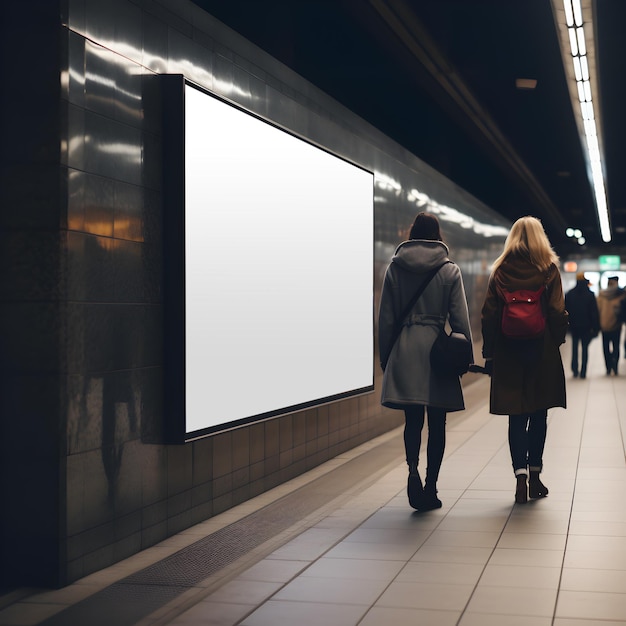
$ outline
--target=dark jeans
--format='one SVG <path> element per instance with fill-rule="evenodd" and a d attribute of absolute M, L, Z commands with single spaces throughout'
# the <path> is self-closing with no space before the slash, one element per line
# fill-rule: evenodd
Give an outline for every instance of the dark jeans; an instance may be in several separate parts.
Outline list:
<path fill-rule="evenodd" d="M 536 412 L 509 416 L 509 424 L 508 433 L 510 453 L 514 472 L 522 471 L 526 473 L 530 467 L 530 470 L 541 471 L 543 465 L 542 459 L 547 430 L 547 410 L 543 409 Z"/>
<path fill-rule="evenodd" d="M 602 333 L 603 348 L 607 374 L 610 374 L 612 370 L 617 374 L 618 363 L 620 352 L 620 345 L 621 325 L 618 330 L 606 332 L 604 330 Z"/>
<path fill-rule="evenodd" d="M 446 419 L 446 410 L 441 408 L 427 407 L 428 427 L 426 484 L 434 487 L 437 481 L 445 449 L 446 435 L 445 431 Z M 407 463 L 419 461 L 419 455 L 421 444 L 421 435 L 424 423 L 425 405 L 416 405 L 405 408 L 405 420 L 404 439 Z"/>
<path fill-rule="evenodd" d="M 586 376 L 586 372 L 588 360 L 588 349 L 591 338 L 590 330 L 579 330 L 571 328 L 572 350 L 571 368 L 575 377 L 580 373 L 583 378 Z M 581 361 L 579 370 L 579 344 L 580 345 Z"/>

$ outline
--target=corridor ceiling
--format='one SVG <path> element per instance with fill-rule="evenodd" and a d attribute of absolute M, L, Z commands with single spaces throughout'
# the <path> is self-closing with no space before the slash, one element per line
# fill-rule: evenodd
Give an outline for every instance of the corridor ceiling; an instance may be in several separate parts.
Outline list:
<path fill-rule="evenodd" d="M 626 0 L 582 0 L 593 81 L 597 83 L 594 105 L 598 122 L 612 237 L 610 243 L 602 240 L 580 129 L 578 102 L 573 109 L 571 56 L 563 57 L 560 32 L 557 21 L 563 0 L 193 0 L 197 5 L 260 47 L 511 221 L 529 213 L 540 217 L 558 254 L 611 254 L 626 246 L 626 121 L 623 107 L 626 59 L 622 29 L 626 21 Z M 566 227 L 580 228 L 587 242 L 583 247 L 566 235 Z M 517 79 L 536 81 L 535 89 L 517 87 Z"/>

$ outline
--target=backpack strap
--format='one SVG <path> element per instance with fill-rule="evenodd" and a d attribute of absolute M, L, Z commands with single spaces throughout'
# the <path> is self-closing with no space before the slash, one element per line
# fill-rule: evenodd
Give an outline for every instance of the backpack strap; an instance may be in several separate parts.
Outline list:
<path fill-rule="evenodd" d="M 430 282 L 443 266 L 453 261 L 447 260 L 445 262 L 434 268 L 427 274 L 425 279 L 414 294 L 409 302 L 405 307 L 400 317 L 399 316 L 394 329 L 393 339 L 390 346 L 394 345 L 400 334 L 406 319 L 412 310 L 422 294 Z"/>

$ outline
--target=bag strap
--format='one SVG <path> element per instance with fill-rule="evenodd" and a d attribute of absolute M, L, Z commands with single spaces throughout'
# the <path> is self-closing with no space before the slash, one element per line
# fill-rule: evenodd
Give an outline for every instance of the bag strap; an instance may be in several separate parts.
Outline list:
<path fill-rule="evenodd" d="M 442 267 L 447 264 L 453 261 L 448 260 L 436 267 L 428 273 L 425 279 L 406 306 L 398 320 L 394 329 L 393 341 L 391 342 L 391 346 L 394 345 L 400 334 L 405 321 L 411 311 L 430 282 Z"/>

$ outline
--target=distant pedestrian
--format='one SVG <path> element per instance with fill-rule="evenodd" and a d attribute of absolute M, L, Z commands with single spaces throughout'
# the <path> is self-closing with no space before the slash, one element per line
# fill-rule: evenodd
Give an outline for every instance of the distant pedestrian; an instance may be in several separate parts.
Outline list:
<path fill-rule="evenodd" d="M 589 282 L 585 277 L 584 272 L 579 272 L 576 277 L 577 285 L 565 295 L 565 307 L 569 315 L 569 328 L 572 341 L 571 352 L 571 369 L 574 377 L 580 375 L 582 379 L 586 378 L 588 358 L 588 347 L 591 340 L 598 335 L 600 327 L 598 310 L 595 295 L 589 288 Z M 579 352 L 581 357 L 579 362 Z"/>
<path fill-rule="evenodd" d="M 385 406 L 405 411 L 404 444 L 409 473 L 407 484 L 407 492 L 410 505 L 418 511 L 426 511 L 442 507 L 442 502 L 437 496 L 437 482 L 445 448 L 446 434 L 445 429 L 447 412 L 464 410 L 463 392 L 459 376 L 440 374 L 431 368 L 430 359 L 431 348 L 442 327 L 448 322 L 453 332 L 461 333 L 471 342 L 470 320 L 461 272 L 458 266 L 448 259 L 448 246 L 443 242 L 437 217 L 428 213 L 419 213 L 415 218 L 408 240 L 399 245 L 386 271 L 381 298 L 379 316 L 379 347 L 381 366 L 384 372 L 381 403 Z M 428 419 L 428 433 L 426 479 L 423 486 L 418 469 L 419 457 L 425 413 Z M 414 298 L 421 286 L 428 284 L 415 303 Z"/>
<path fill-rule="evenodd" d="M 529 499 L 547 496 L 548 490 L 539 477 L 543 467 L 543 453 L 547 429 L 547 414 L 549 407 L 566 407 L 566 385 L 559 346 L 565 341 L 568 322 L 560 273 L 558 267 L 559 259 L 553 250 L 540 221 L 536 218 L 528 216 L 519 219 L 514 223 L 504 245 L 504 249 L 493 265 L 482 313 L 483 354 L 487 372 L 491 374 L 490 413 L 509 416 L 508 436 L 512 465 L 516 479 L 515 503 L 524 503 Z M 545 332 L 536 338 L 522 340 L 508 338 L 502 329 L 503 293 L 521 290 L 539 291 L 542 286 L 546 317 Z"/>
<path fill-rule="evenodd" d="M 599 313 L 600 328 L 602 332 L 603 349 L 607 375 L 613 374 L 618 375 L 618 363 L 620 351 L 620 344 L 622 321 L 621 312 L 622 302 L 626 296 L 626 292 L 619 287 L 619 278 L 616 276 L 610 276 L 606 289 L 601 289 L 598 295 L 597 302 Z"/>

